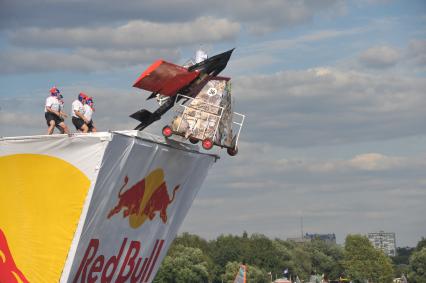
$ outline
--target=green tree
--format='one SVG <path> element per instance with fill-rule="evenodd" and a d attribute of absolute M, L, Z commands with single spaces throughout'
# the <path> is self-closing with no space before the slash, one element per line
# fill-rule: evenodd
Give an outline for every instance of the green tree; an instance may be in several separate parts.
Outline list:
<path fill-rule="evenodd" d="M 289 268 L 289 272 L 292 276 L 296 276 L 296 274 L 300 278 L 308 279 L 312 271 L 313 271 L 312 266 L 312 257 L 307 248 L 307 243 L 302 243 L 304 244 L 295 244 L 293 249 L 292 252 L 292 261 L 289 263 L 293 263 L 293 268 L 291 265 Z"/>
<path fill-rule="evenodd" d="M 204 239 L 197 235 L 191 234 L 190 234 L 186 232 L 174 239 L 173 245 L 182 245 L 188 247 L 198 248 L 204 252 L 202 253 L 208 253 L 209 251 L 209 243 Z"/>
<path fill-rule="evenodd" d="M 174 283 L 189 283 L 208 282 L 209 280 L 208 265 L 205 254 L 198 248 L 186 247 L 182 245 L 177 245 L 165 258 L 153 282 L 161 283 L 159 282 Z"/>
<path fill-rule="evenodd" d="M 426 245 L 417 245 L 423 248 L 420 249 L 422 250 L 417 250 L 411 255 L 409 263 L 409 271 L 408 278 L 409 282 L 418 283 L 422 283 L 426 282 Z"/>
<path fill-rule="evenodd" d="M 404 264 L 408 265 L 409 261 L 409 258 L 411 255 L 415 250 L 415 248 L 409 247 L 397 247 L 396 250 L 396 256 L 392 257 L 392 259 L 393 263 L 397 265 Z"/>
<path fill-rule="evenodd" d="M 402 274 L 403 274 L 407 275 L 409 271 L 409 259 L 412 254 L 415 250 L 415 248 L 409 247 L 397 247 L 396 252 L 396 256 L 395 256 L 391 258 L 394 264 L 394 277 L 398 278 L 402 276 Z"/>
<path fill-rule="evenodd" d="M 241 262 L 245 261 L 243 256 L 248 254 L 246 252 L 249 239 L 231 235 L 221 235 L 215 240 L 209 241 L 209 251 L 208 255 L 211 259 L 214 265 L 210 270 L 211 277 L 213 283 L 218 283 L 222 281 L 222 276 L 225 271 L 225 267 L 227 263 L 233 261 L 237 262 Z"/>
<path fill-rule="evenodd" d="M 263 235 L 259 234 L 253 234 L 250 238 L 249 244 L 246 247 L 246 254 L 244 257 L 247 263 L 257 266 L 269 271 L 278 266 L 282 264 L 279 251 L 275 247 L 272 240 Z"/>
<path fill-rule="evenodd" d="M 317 274 L 326 274 L 330 278 L 338 278 L 343 271 L 343 269 L 340 263 L 343 259 L 343 249 L 336 244 L 328 243 L 318 239 L 316 239 L 307 245 L 308 252 L 311 254 L 312 262 L 312 267 L 313 271 Z"/>
<path fill-rule="evenodd" d="M 276 251 L 277 255 L 277 256 L 280 260 L 280 263 L 275 266 L 270 270 L 267 271 L 270 272 L 275 275 L 281 275 L 284 269 L 288 268 L 290 270 L 294 270 L 295 266 L 294 262 L 292 260 L 292 255 L 293 255 L 292 251 L 294 247 L 291 242 L 281 240 L 276 238 L 273 242 L 273 246 Z"/>
<path fill-rule="evenodd" d="M 344 259 L 343 264 L 347 276 L 356 281 L 361 282 L 367 280 L 377 283 L 385 283 L 392 282 L 393 276 L 393 271 L 391 261 L 382 251 L 376 250 L 365 236 L 357 235 L 348 235 L 345 242 Z"/>
<path fill-rule="evenodd" d="M 423 247 L 426 247 L 426 238 L 422 237 L 422 238 L 418 243 L 416 247 L 416 251 L 418 251 L 422 250 Z"/>
<path fill-rule="evenodd" d="M 245 241 L 241 241 L 243 239 L 237 236 L 227 235 L 220 235 L 216 240 L 211 242 L 210 251 L 211 249 L 211 256 L 215 263 L 224 268 L 228 262 L 236 261 L 237 262 L 241 262 L 245 261 L 242 255 L 246 254 Z"/>

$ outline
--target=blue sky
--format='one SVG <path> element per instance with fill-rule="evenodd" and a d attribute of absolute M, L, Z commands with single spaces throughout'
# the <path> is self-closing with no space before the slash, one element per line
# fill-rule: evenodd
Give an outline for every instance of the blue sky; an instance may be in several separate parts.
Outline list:
<path fill-rule="evenodd" d="M 212 169 L 181 229 L 210 239 L 224 233 L 240 234 L 244 231 L 282 238 L 299 236 L 300 216 L 304 217 L 304 231 L 311 233 L 336 233 L 338 242 L 342 243 L 348 233 L 367 233 L 381 230 L 396 232 L 398 246 L 414 246 L 426 232 L 426 126 L 426 79 L 426 1 L 370 0 L 351 1 L 335 0 L 202 1 L 191 0 L 173 1 L 159 0 L 131 1 L 96 0 L 90 1 L 5 0 L 0 3 L 0 136 L 44 134 L 46 129 L 43 113 L 44 100 L 51 86 L 55 85 L 63 91 L 67 110 L 80 90 L 95 96 L 96 112 L 94 118 L 99 130 L 131 129 L 138 124 L 127 116 L 141 108 L 154 108 L 155 104 L 145 101 L 147 93 L 131 87 L 135 79 L 154 60 L 161 58 L 181 64 L 192 57 L 200 44 L 211 55 L 236 47 L 235 51 L 223 75 L 232 76 L 236 111 L 247 114 L 246 124 L 241 135 L 240 151 L 237 157 L 229 158 L 223 151 L 214 151 L 223 157 Z M 165 121 L 161 121 L 147 130 L 158 134 Z"/>

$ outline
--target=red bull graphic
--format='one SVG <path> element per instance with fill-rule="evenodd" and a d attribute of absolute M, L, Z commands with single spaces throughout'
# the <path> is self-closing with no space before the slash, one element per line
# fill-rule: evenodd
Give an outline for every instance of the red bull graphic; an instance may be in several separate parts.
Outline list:
<path fill-rule="evenodd" d="M 139 282 L 150 282 L 150 278 L 153 270 L 164 244 L 164 240 L 157 239 L 149 257 L 144 258 L 141 255 L 142 243 L 138 241 L 128 241 L 128 238 L 123 238 L 118 254 L 108 257 L 102 254 L 98 254 L 100 243 L 100 239 L 91 239 L 87 247 L 76 274 L 72 282 L 74 283 L 97 282 L 130 282 L 134 283 Z"/>
<path fill-rule="evenodd" d="M 174 201 L 176 191 L 179 189 L 179 185 L 174 188 L 172 197 L 170 200 L 165 182 L 163 182 L 159 188 L 155 189 L 143 211 L 149 218 L 151 221 L 155 216 L 155 212 L 160 210 L 160 217 L 164 223 L 168 222 L 167 221 L 167 207 Z"/>
<path fill-rule="evenodd" d="M 115 207 L 115 208 L 110 211 L 107 217 L 109 220 L 113 215 L 119 213 L 124 207 L 123 217 L 127 217 L 131 214 L 139 214 L 140 206 L 144 195 L 145 189 L 145 179 L 143 179 L 134 185 L 129 189 L 122 194 L 123 187 L 124 189 L 128 182 L 128 175 L 124 179 L 124 184 L 120 189 L 118 194 L 119 202 Z"/>
<path fill-rule="evenodd" d="M 164 178 L 164 171 L 160 168 L 153 171 L 144 178 L 123 192 L 123 190 L 129 182 L 128 176 L 124 177 L 124 182 L 118 193 L 118 204 L 108 213 L 107 218 L 109 219 L 113 216 L 123 211 L 123 218 L 129 217 L 129 223 L 132 228 L 137 228 L 143 224 L 146 219 L 153 220 L 157 212 L 158 212 L 163 223 L 166 223 L 168 218 L 167 213 L 168 206 L 174 201 L 176 192 L 180 187 L 178 184 L 173 190 L 171 199 L 170 198 Z"/>
<path fill-rule="evenodd" d="M 6 237 L 1 228 L 0 231 L 0 282 L 15 283 L 27 283 L 29 282 L 21 271 L 17 267 L 13 258 L 7 242 Z"/>

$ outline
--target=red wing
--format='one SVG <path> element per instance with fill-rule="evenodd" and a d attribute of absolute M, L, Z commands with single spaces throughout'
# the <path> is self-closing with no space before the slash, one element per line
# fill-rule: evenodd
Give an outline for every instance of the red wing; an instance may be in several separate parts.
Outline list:
<path fill-rule="evenodd" d="M 142 89 L 153 92 L 159 93 L 163 95 L 170 96 L 174 95 L 182 88 L 187 85 L 195 79 L 200 73 L 196 71 L 190 72 L 185 68 L 181 66 L 170 63 L 162 60 L 158 60 L 145 70 L 136 81 L 133 86 Z"/>

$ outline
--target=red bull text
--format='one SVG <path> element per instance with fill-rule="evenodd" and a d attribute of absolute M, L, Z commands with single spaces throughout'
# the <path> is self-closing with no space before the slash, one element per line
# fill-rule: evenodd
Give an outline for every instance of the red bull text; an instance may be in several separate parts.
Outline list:
<path fill-rule="evenodd" d="M 137 241 L 130 241 L 126 238 L 124 238 L 117 255 L 107 257 L 101 254 L 97 254 L 100 243 L 99 239 L 91 239 L 87 247 L 76 274 L 72 282 L 75 283 L 113 282 L 117 283 L 128 282 L 136 283 L 149 282 L 153 270 L 164 244 L 164 240 L 157 239 L 149 257 L 144 258 L 141 254 L 141 242 Z"/>

